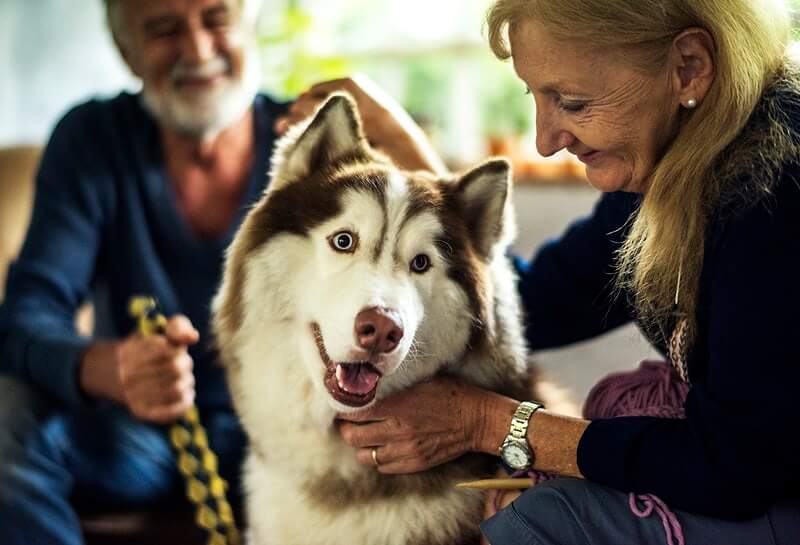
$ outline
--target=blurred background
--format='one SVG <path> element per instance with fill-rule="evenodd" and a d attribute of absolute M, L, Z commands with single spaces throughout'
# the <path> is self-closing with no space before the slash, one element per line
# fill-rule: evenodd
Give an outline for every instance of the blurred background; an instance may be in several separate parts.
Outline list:
<path fill-rule="evenodd" d="M 533 104 L 522 83 L 515 78 L 510 63 L 497 61 L 488 49 L 482 23 L 490 0 L 265 0 L 259 20 L 259 39 L 263 60 L 263 90 L 287 100 L 316 81 L 362 72 L 371 77 L 407 108 L 428 133 L 437 148 L 450 165 L 457 169 L 495 153 L 512 157 L 517 183 L 514 196 L 520 235 L 514 249 L 527 257 L 543 240 L 557 235 L 569 222 L 589 212 L 599 194 L 584 181 L 582 169 L 569 155 L 541 158 L 534 149 Z M 106 30 L 102 0 L 0 0 L 0 147 L 44 144 L 54 123 L 72 105 L 93 96 L 114 95 L 122 89 L 135 90 L 139 87 L 120 59 Z M 632 368 L 640 359 L 655 355 L 632 325 L 598 339 L 564 349 L 537 354 L 535 359 L 560 383 L 569 387 L 579 402 L 598 377 L 617 369 Z M 791 0 L 792 8 L 800 8 L 800 0 Z"/>

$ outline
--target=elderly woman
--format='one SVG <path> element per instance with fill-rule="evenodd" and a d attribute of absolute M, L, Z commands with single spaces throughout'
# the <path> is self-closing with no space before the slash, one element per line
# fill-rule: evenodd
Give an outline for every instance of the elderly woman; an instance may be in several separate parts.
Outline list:
<path fill-rule="evenodd" d="M 800 543 L 800 411 L 796 410 L 794 387 L 800 383 L 800 350 L 796 345 L 800 288 L 800 77 L 785 57 L 790 25 L 786 9 L 777 0 L 497 0 L 488 14 L 489 41 L 497 57 L 510 59 L 536 104 L 537 148 L 545 157 L 565 148 L 585 163 L 589 182 L 604 193 L 591 216 L 572 225 L 560 239 L 541 248 L 530 264 L 519 263 L 521 296 L 528 310 L 528 340 L 532 349 L 555 346 L 591 337 L 635 319 L 689 385 L 682 419 L 638 416 L 583 420 L 519 406 L 521 402 L 439 378 L 385 401 L 341 426 L 341 432 L 365 465 L 379 461 L 378 472 L 415 472 L 472 451 L 500 454 L 512 467 L 543 470 L 566 476 L 534 486 L 481 526 L 491 544 L 576 544 L 664 543 L 664 527 L 679 531 L 674 516 L 635 518 L 626 493 L 648 494 L 651 502 L 672 507 L 686 543 L 710 544 Z M 407 168 L 438 168 L 436 159 L 409 119 L 376 93 L 348 80 L 319 84 L 301 97 L 279 129 L 306 115 L 325 93 L 343 88 L 357 96 L 370 139 Z M 511 452 L 509 426 L 514 417 L 528 440 Z"/>

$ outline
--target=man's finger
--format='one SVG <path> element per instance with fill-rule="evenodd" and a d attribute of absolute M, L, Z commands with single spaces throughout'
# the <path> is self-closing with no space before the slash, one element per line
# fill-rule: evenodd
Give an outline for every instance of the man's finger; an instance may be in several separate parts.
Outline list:
<path fill-rule="evenodd" d="M 299 120 L 307 117 L 312 114 L 320 103 L 320 100 L 305 100 L 301 101 L 296 101 L 290 106 L 289 111 L 292 118 Z"/>
<path fill-rule="evenodd" d="M 282 135 L 286 133 L 291 127 L 307 118 L 306 114 L 302 116 L 296 115 L 288 115 L 277 119 L 274 125 L 274 130 L 278 135 Z"/>
<path fill-rule="evenodd" d="M 161 406 L 174 404 L 193 397 L 195 390 L 195 380 L 193 375 L 189 374 L 177 381 L 173 380 L 165 381 L 153 382 L 149 384 L 142 383 L 138 389 L 138 394 L 142 402 L 150 406 Z"/>
<path fill-rule="evenodd" d="M 195 343 L 199 340 L 199 332 L 193 326 L 190 320 L 185 315 L 175 315 L 168 320 L 165 329 L 164 334 L 168 341 L 174 345 L 191 345 Z"/>
<path fill-rule="evenodd" d="M 151 361 L 121 374 L 121 380 L 125 389 L 129 392 L 156 392 L 177 383 L 183 383 L 195 380 L 192 372 L 193 364 L 192 358 L 185 351 L 174 358 Z M 128 396 L 137 394 L 133 393 Z"/>
<path fill-rule="evenodd" d="M 154 406 L 147 409 L 145 416 L 146 420 L 157 423 L 166 424 L 174 422 L 181 417 L 184 416 L 194 403 L 194 395 L 192 394 L 177 402 L 171 404 Z"/>
<path fill-rule="evenodd" d="M 170 347 L 168 351 L 139 365 L 136 370 L 128 373 L 132 379 L 142 379 L 149 380 L 154 378 L 159 379 L 168 379 L 173 380 L 191 373 L 193 368 L 193 360 L 184 347 Z"/>
<path fill-rule="evenodd" d="M 340 78 L 317 83 L 311 86 L 311 87 L 306 93 L 314 97 L 323 97 L 337 91 L 347 91 L 352 93 L 354 89 L 352 79 L 348 78 Z"/>

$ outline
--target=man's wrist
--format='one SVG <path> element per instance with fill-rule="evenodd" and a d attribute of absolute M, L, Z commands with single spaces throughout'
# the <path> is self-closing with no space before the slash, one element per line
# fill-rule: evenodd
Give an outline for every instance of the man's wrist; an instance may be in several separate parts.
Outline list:
<path fill-rule="evenodd" d="M 401 169 L 410 171 L 419 170 L 431 172 L 437 175 L 445 175 L 447 170 L 443 162 L 433 148 L 424 132 L 415 123 L 405 124 L 398 122 L 396 126 L 389 127 L 381 141 L 388 145 L 392 145 L 391 149 L 384 148 L 383 150 Z"/>
<path fill-rule="evenodd" d="M 119 383 L 116 359 L 117 355 L 118 343 L 113 341 L 99 341 L 90 345 L 82 356 L 78 371 L 78 384 L 82 394 L 90 398 L 105 398 L 120 401 L 121 393 Z"/>

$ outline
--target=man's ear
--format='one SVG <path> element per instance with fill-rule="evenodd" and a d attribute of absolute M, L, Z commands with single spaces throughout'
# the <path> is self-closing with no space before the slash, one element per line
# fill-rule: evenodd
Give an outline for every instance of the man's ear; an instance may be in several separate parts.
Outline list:
<path fill-rule="evenodd" d="M 712 36 L 703 28 L 689 28 L 680 33 L 673 41 L 671 66 L 674 86 L 678 95 L 679 102 L 685 107 L 691 109 L 700 104 L 706 96 L 714 80 L 715 74 L 715 46 Z"/>
<path fill-rule="evenodd" d="M 511 171 L 509 162 L 504 159 L 490 159 L 462 176 L 458 183 L 458 193 L 463 205 L 464 221 L 469 231 L 476 250 L 483 259 L 489 259 L 496 244 L 501 241 L 505 243 L 511 234 L 513 220 L 510 204 L 511 182 Z"/>
<path fill-rule="evenodd" d="M 294 127 L 277 143 L 272 162 L 272 178 L 270 185 L 279 187 L 296 180 L 301 179 L 341 158 L 349 155 L 368 154 L 369 149 L 353 99 L 342 93 L 336 93 L 326 100 L 311 119 Z"/>

